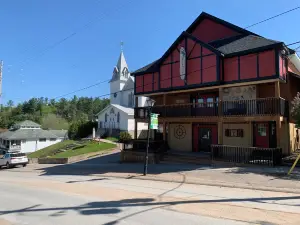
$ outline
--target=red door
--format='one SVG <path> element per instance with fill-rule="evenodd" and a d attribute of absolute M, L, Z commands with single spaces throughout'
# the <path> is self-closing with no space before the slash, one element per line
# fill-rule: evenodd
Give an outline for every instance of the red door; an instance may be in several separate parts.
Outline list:
<path fill-rule="evenodd" d="M 255 143 L 254 144 L 255 147 L 268 148 L 269 148 L 269 125 L 266 121 L 266 123 L 256 123 L 255 122 L 254 127 Z"/>

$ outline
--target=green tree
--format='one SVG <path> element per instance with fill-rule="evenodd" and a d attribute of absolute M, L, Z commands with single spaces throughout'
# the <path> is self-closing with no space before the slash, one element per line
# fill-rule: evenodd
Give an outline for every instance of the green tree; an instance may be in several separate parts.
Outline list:
<path fill-rule="evenodd" d="M 291 114 L 293 118 L 296 122 L 297 126 L 300 127 L 300 94 L 298 91 L 297 95 L 296 95 L 291 103 L 292 105 Z"/>
<path fill-rule="evenodd" d="M 69 123 L 64 119 L 59 116 L 58 116 L 54 114 L 48 114 L 42 118 L 41 123 L 43 129 L 54 129 L 59 130 L 63 129 L 68 130 L 69 126 Z"/>

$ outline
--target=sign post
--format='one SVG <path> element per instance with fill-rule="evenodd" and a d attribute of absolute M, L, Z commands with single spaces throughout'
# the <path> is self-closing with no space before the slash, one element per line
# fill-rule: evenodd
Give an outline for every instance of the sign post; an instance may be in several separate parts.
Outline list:
<path fill-rule="evenodd" d="M 151 129 L 156 130 L 158 129 L 158 114 L 151 113 L 151 107 L 149 107 L 149 111 L 148 117 L 149 115 L 148 126 L 148 133 L 146 153 L 144 168 L 144 176 L 148 175 L 147 174 L 148 166 L 148 159 L 149 147 L 150 137 L 150 133 Z"/>
<path fill-rule="evenodd" d="M 150 129 L 157 130 L 158 128 L 158 114 L 151 113 L 150 118 L 151 118 L 150 123 Z"/>

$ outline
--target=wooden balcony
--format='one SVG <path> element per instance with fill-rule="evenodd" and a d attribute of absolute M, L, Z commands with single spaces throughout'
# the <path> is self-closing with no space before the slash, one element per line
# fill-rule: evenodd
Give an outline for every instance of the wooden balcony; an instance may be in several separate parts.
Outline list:
<path fill-rule="evenodd" d="M 169 118 L 170 117 L 217 117 L 248 116 L 273 116 L 278 115 L 288 117 L 289 113 L 288 103 L 285 99 L 279 98 L 265 98 L 263 99 L 246 100 L 230 101 L 222 101 L 206 103 L 194 103 L 173 105 L 155 106 L 152 109 L 152 113 L 156 113 L 163 117 Z M 135 119 L 144 119 L 148 118 L 148 107 L 136 107 L 135 110 Z"/>

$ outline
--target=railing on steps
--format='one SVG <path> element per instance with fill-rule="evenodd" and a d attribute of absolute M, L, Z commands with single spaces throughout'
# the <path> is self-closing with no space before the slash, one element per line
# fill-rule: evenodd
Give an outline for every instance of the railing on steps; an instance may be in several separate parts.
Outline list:
<path fill-rule="evenodd" d="M 243 164 L 265 165 L 270 166 L 277 166 L 281 164 L 282 160 L 282 148 L 269 148 L 247 147 L 228 146 L 224 145 L 211 145 L 211 153 L 212 161 L 220 161 L 232 163 Z"/>

